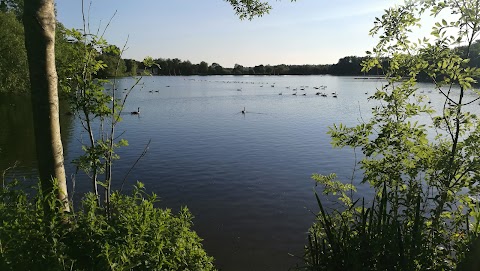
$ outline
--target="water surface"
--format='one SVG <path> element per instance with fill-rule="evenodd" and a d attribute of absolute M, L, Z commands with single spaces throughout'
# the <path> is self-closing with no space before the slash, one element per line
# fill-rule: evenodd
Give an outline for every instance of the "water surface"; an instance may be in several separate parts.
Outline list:
<path fill-rule="evenodd" d="M 131 144 L 119 150 L 121 159 L 114 165 L 115 187 L 119 188 L 125 175 L 151 140 L 147 154 L 131 172 L 126 183 L 129 188 L 138 180 L 144 183 L 149 191 L 158 194 L 161 199 L 160 205 L 175 210 L 186 204 L 194 215 L 194 228 L 203 239 L 207 252 L 215 257 L 217 268 L 224 270 L 285 270 L 302 262 L 292 255 L 301 256 L 306 239 L 306 232 L 314 219 L 314 213 L 318 211 L 313 193 L 314 182 L 310 178 L 313 173 L 327 174 L 336 172 L 341 180 L 351 181 L 356 156 L 351 149 L 332 149 L 327 128 L 337 122 L 352 126 L 368 120 L 373 103 L 366 98 L 385 83 L 378 80 L 361 80 L 350 77 L 314 76 L 195 76 L 190 77 L 145 77 L 128 98 L 123 120 L 116 131 Z M 35 176 L 36 168 L 31 120 L 25 122 L 31 112 L 27 104 L 13 106 L 5 99 L 0 102 L 0 119 L 5 128 L 0 131 L 0 169 L 4 169 L 15 160 L 19 160 L 19 168 L 14 173 Z M 87 139 L 78 122 L 64 115 L 61 121 L 68 175 L 75 173 L 75 168 L 67 162 L 81 155 L 81 142 Z M 89 182 L 81 175 L 77 175 L 75 191 L 76 198 L 89 189 Z M 434 106 L 441 106 L 441 96 L 428 85 L 421 85 Z M 118 79 L 118 95 L 124 95 L 134 81 L 130 78 Z M 362 196 L 372 196 L 367 187 L 361 186 L 358 193 Z M 141 112 L 139 116 L 128 114 L 138 108 Z M 319 91 L 327 93 L 328 97 L 314 95 Z M 358 172 L 353 181 L 357 184 L 361 178 Z M 329 208 L 338 207 L 331 203 L 326 203 Z M 313 87 L 327 86 L 324 91 Z"/>

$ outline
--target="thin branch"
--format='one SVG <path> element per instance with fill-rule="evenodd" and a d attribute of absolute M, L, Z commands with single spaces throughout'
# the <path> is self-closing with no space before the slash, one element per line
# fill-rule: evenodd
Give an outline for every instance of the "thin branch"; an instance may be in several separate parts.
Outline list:
<path fill-rule="evenodd" d="M 5 169 L 2 174 L 2 187 L 5 188 L 5 176 L 8 171 L 16 168 L 18 164 L 18 161 L 15 161 L 13 165 L 14 166 L 11 166 Z"/>
<path fill-rule="evenodd" d="M 120 191 L 121 192 L 123 191 L 124 185 L 126 181 L 128 176 L 130 173 L 141 159 L 142 158 L 145 156 L 148 151 L 150 143 L 151 143 L 151 138 L 145 147 L 143 151 L 132 166 L 126 174 L 122 182 L 121 188 Z"/>

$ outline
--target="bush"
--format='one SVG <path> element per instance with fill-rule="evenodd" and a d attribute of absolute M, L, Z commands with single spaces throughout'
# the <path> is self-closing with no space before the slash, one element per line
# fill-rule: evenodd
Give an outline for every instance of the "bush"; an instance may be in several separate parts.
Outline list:
<path fill-rule="evenodd" d="M 478 11 L 480 2 L 476 0 L 454 1 L 409 1 L 386 10 L 383 16 L 376 18 L 371 34 L 380 36 L 377 45 L 363 64 L 363 72 L 377 69 L 384 73 L 385 81 L 369 99 L 374 103 L 371 119 L 355 126 L 336 125 L 329 129 L 333 146 L 360 149 L 363 155 L 359 165 L 363 173 L 363 183 L 368 184 L 374 193 L 373 203 L 361 204 L 351 198 L 355 187 L 338 182 L 334 176 L 313 175 L 314 179 L 324 187 L 327 194 L 339 194 L 344 207 L 339 211 L 327 212 L 317 195 L 320 212 L 315 223 L 311 229 L 305 257 L 306 269 L 315 270 L 450 270 L 463 269 L 475 265 L 477 245 L 480 232 L 480 120 L 477 109 L 469 106 L 480 99 L 476 78 L 480 78 L 480 69 L 469 65 L 471 58 L 475 56 L 474 45 L 480 34 Z M 422 19 L 427 17 L 433 18 L 437 21 L 432 28 L 431 36 L 417 41 L 410 40 L 412 29 L 419 26 Z M 416 83 L 428 77 L 432 84 L 420 86 Z M 425 91 L 439 95 L 424 95 Z"/>
<path fill-rule="evenodd" d="M 13 182 L 6 187 L 0 190 L 0 270 L 214 270 L 213 261 L 202 248 L 201 240 L 196 233 L 191 230 L 193 215 L 184 207 L 176 216 L 168 209 L 155 208 L 156 196 L 146 194 L 141 183 L 135 186 L 131 196 L 113 192 L 109 211 L 97 206 L 96 199 L 92 193 L 86 194 L 80 211 L 65 215 L 59 214 L 61 203 L 55 197 L 53 192 L 44 196 L 40 190 L 32 196 L 20 189 L 17 182 Z"/>
<path fill-rule="evenodd" d="M 478 230 L 470 229 L 466 220 L 463 230 L 453 231 L 443 230 L 432 233 L 432 227 L 429 221 L 429 215 L 422 210 L 420 197 L 416 198 L 417 204 L 397 210 L 390 208 L 391 201 L 385 185 L 381 194 L 377 195 L 368 207 L 364 200 L 346 203 L 347 208 L 342 211 L 326 212 L 319 197 L 315 194 L 320 210 L 315 222 L 308 232 L 308 243 L 305 250 L 304 260 L 306 261 L 303 270 L 477 270 L 471 268 L 476 262 L 472 257 L 475 249 L 474 244 L 479 241 Z M 340 201 L 347 197 L 347 190 L 328 190 L 329 184 L 338 183 L 331 178 L 335 175 L 325 176 L 315 175 L 314 180 L 328 187 L 324 191 L 328 194 L 341 194 Z"/>

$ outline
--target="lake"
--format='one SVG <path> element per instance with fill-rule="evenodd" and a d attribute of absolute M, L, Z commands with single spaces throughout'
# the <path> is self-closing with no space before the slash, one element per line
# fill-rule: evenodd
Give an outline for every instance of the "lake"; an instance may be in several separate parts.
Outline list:
<path fill-rule="evenodd" d="M 318 212 L 313 191 L 312 173 L 338 173 L 339 179 L 359 184 L 361 178 L 359 171 L 352 177 L 355 161 L 354 151 L 350 149 L 332 149 L 327 131 L 335 123 L 342 123 L 350 126 L 358 124 L 370 117 L 373 104 L 366 99 L 386 82 L 374 79 L 356 79 L 352 77 L 318 76 L 179 76 L 175 77 L 144 77 L 128 98 L 122 123 L 117 127 L 117 133 L 129 141 L 129 146 L 118 151 L 121 158 L 114 166 L 114 188 L 119 188 L 125 175 L 141 154 L 147 143 L 151 140 L 147 153 L 128 176 L 127 186 L 131 187 L 137 180 L 143 182 L 149 191 L 160 195 L 160 206 L 177 210 L 186 204 L 194 216 L 194 228 L 200 236 L 208 253 L 216 259 L 216 266 L 221 270 L 286 270 L 300 263 L 307 231 L 314 220 L 314 213 Z M 1 98 L 0 103 L 0 120 L 4 128 L 0 132 L 0 171 L 18 161 L 17 169 L 8 172 L 8 176 L 25 177 L 29 181 L 35 180 L 36 172 L 31 113 L 28 103 L 21 100 Z M 81 154 L 81 142 L 87 139 L 79 123 L 71 117 L 62 116 L 62 132 L 67 170 L 70 180 L 76 169 L 70 162 Z M 91 185 L 80 173 L 76 176 L 75 195 L 76 201 Z M 135 82 L 130 78 L 117 79 L 119 96 Z M 440 93 L 425 91 L 436 107 L 441 105 Z M 359 196 L 372 197 L 368 187 L 360 186 Z M 326 98 L 314 94 L 319 91 L 328 93 Z M 131 115 L 139 106 L 141 115 Z M 338 206 L 330 202 L 326 202 L 329 209 Z M 429 89 L 430 85 L 422 84 L 422 88 Z M 313 89 L 323 85 L 325 90 Z"/>

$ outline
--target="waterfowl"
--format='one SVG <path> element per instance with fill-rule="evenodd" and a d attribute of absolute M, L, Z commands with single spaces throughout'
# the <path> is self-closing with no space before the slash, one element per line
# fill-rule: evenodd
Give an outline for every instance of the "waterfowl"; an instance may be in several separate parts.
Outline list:
<path fill-rule="evenodd" d="M 140 114 L 140 110 L 138 106 L 137 111 L 132 111 L 131 114 L 134 115 L 139 115 Z"/>
<path fill-rule="evenodd" d="M 241 112 L 243 114 L 247 113 L 246 112 L 245 107 L 244 108 Z"/>

